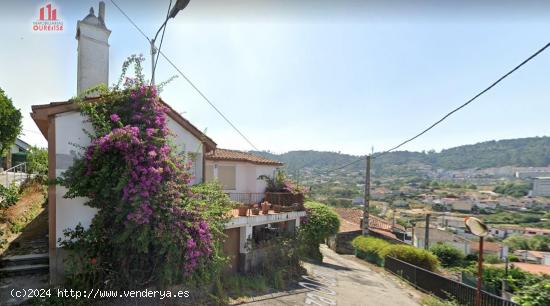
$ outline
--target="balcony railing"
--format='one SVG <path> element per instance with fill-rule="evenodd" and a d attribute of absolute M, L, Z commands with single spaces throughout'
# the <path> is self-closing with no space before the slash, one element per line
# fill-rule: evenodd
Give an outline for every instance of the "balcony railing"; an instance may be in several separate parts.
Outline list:
<path fill-rule="evenodd" d="M 242 203 L 243 204 L 258 204 L 264 201 L 265 197 L 265 193 L 235 193 L 231 192 L 226 194 L 231 198 L 231 200 Z"/>

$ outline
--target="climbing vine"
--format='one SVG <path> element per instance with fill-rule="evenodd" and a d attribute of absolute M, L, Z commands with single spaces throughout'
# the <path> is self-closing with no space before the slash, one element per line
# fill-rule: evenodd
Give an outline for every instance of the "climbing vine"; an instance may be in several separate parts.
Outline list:
<path fill-rule="evenodd" d="M 223 236 L 223 221 L 230 207 L 229 200 L 218 187 L 212 186 L 192 189 L 189 185 L 192 176 L 188 170 L 192 165 L 176 153 L 170 142 L 172 135 L 167 126 L 167 107 L 160 101 L 156 85 L 147 85 L 142 73 L 142 57 L 132 56 L 123 64 L 123 74 L 117 85 L 109 90 L 102 88 L 93 89 L 97 97 L 78 100 L 82 113 L 94 128 L 88 132 L 92 142 L 82 149 L 83 155 L 59 178 L 60 184 L 68 189 L 65 198 L 87 197 L 86 205 L 98 209 L 89 229 L 85 230 L 81 227 L 66 231 L 68 239 L 62 242 L 64 247 L 70 250 L 71 255 L 68 266 L 73 280 L 78 280 L 81 285 L 105 285 L 110 287 L 138 288 L 154 284 L 162 286 L 178 283 L 200 275 L 205 276 L 224 259 L 219 253 L 220 241 Z M 212 202 L 205 201 L 204 188 L 217 195 Z M 136 74 L 135 78 L 126 77 L 126 71 L 132 63 Z"/>

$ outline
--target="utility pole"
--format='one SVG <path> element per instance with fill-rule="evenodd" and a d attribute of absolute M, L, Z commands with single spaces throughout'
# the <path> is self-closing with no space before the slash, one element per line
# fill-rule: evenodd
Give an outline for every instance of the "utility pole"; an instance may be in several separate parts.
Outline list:
<path fill-rule="evenodd" d="M 430 218 L 430 214 L 426 214 L 425 225 L 424 249 L 428 250 L 429 248 L 429 232 Z"/>
<path fill-rule="evenodd" d="M 363 223 L 362 234 L 367 236 L 369 232 L 368 228 L 369 224 L 369 213 L 370 189 L 371 159 L 371 155 L 367 155 L 366 160 L 366 172 L 365 176 L 364 199 Z"/>

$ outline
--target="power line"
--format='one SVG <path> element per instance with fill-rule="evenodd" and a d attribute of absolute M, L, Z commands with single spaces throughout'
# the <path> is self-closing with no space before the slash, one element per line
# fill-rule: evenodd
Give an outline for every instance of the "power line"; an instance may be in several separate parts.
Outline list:
<path fill-rule="evenodd" d="M 421 136 L 445 120 L 453 114 L 458 111 L 465 107 L 484 94 L 490 90 L 506 78 L 526 64 L 544 51 L 550 46 L 550 42 L 544 46 L 511 70 L 509 71 L 479 93 L 469 100 L 445 115 L 440 119 L 435 122 L 427 128 L 423 130 L 419 133 L 414 136 L 391 148 L 387 150 L 377 154 L 373 154 L 372 159 L 379 158 L 384 155 L 391 152 L 412 141 Z M 333 169 L 327 170 L 326 174 L 339 170 L 358 162 L 364 160 L 366 157 L 363 156 L 342 166 L 337 167 Z"/>
<path fill-rule="evenodd" d="M 259 150 L 237 127 L 218 109 L 192 81 L 171 61 L 163 52 L 159 50 L 159 54 L 174 68 L 203 99 L 224 119 L 241 137 L 257 151 Z M 116 3 L 114 0 L 110 0 L 115 6 L 142 35 L 151 43 L 151 40 L 139 27 Z"/>
<path fill-rule="evenodd" d="M 550 46 L 550 42 L 526 59 L 521 63 L 508 72 L 482 91 L 466 102 L 453 110 L 431 125 L 427 128 L 422 131 L 418 134 L 406 140 L 394 147 L 381 153 L 376 156 L 377 158 L 383 155 L 395 150 L 408 143 L 421 136 L 436 126 L 456 112 L 465 107 L 484 94 L 490 90 L 503 80 L 527 63 L 540 54 Z"/>

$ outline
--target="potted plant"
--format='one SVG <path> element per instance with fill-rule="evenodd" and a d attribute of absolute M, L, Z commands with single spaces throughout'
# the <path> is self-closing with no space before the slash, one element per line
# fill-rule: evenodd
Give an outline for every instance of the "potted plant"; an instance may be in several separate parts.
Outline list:
<path fill-rule="evenodd" d="M 246 206 L 248 205 L 242 204 L 238 206 L 238 215 L 241 216 L 247 216 L 248 214 L 248 208 L 250 207 Z"/>
<path fill-rule="evenodd" d="M 252 214 L 255 215 L 259 215 L 260 210 L 257 204 L 254 204 L 253 208 L 251 210 Z"/>
<path fill-rule="evenodd" d="M 282 208 L 282 206 L 281 205 L 277 205 L 273 204 L 272 206 L 275 213 L 280 213 Z"/>
<path fill-rule="evenodd" d="M 262 213 L 264 214 L 268 214 L 270 206 L 270 203 L 266 201 L 265 201 L 261 203 Z"/>

